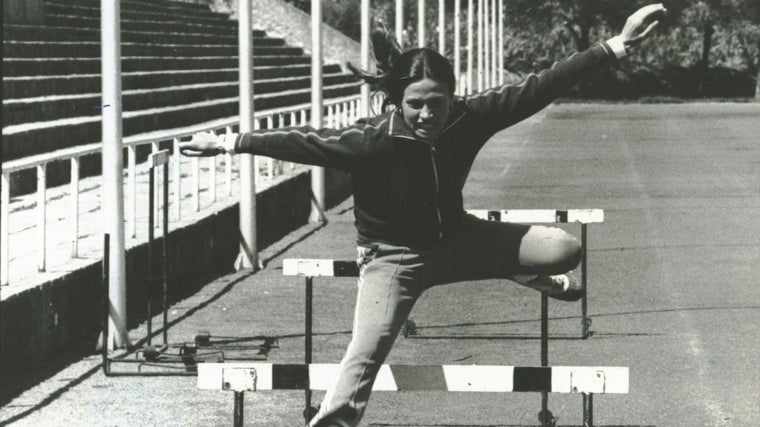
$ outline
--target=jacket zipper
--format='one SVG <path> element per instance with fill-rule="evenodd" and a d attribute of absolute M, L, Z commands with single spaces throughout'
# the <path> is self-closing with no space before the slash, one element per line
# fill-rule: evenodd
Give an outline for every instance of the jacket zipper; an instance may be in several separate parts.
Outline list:
<path fill-rule="evenodd" d="M 430 154 L 433 171 L 435 186 L 434 200 L 433 200 L 438 220 L 438 235 L 441 240 L 443 236 L 441 229 L 442 222 L 442 218 L 439 207 L 438 203 L 437 198 L 439 191 L 439 181 L 436 163 L 435 162 L 435 147 L 430 143 Z"/>

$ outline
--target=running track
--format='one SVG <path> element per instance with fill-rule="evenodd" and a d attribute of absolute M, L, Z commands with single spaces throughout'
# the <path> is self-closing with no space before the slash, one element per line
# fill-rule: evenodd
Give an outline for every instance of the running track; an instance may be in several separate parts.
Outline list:
<path fill-rule="evenodd" d="M 604 395 L 595 399 L 595 426 L 747 426 L 760 424 L 760 368 L 757 363 L 760 346 L 760 150 L 760 103 L 743 104 L 608 105 L 560 104 L 494 137 L 478 158 L 465 191 L 467 208 L 604 208 L 606 222 L 589 227 L 590 311 L 594 336 L 588 340 L 551 340 L 549 365 L 630 366 L 632 387 L 629 395 Z M 323 228 L 305 227 L 263 253 L 270 266 L 256 275 L 234 274 L 211 283 L 198 294 L 172 307 L 170 336 L 175 341 L 190 340 L 197 329 L 230 336 L 280 335 L 282 347 L 269 354 L 273 363 L 302 362 L 303 287 L 300 280 L 280 275 L 281 258 L 305 257 L 351 258 L 353 234 L 350 200 L 330 213 L 331 224 Z M 196 391 L 194 378 L 103 378 L 95 356 L 78 362 L 0 409 L 0 424 L 26 425 L 230 425 L 232 420 L 232 396 L 226 392 Z M 538 294 L 510 283 L 493 281 L 437 287 L 424 294 L 412 314 L 422 335 L 532 333 L 539 331 Z M 539 394 L 457 394 L 428 392 L 407 394 L 377 393 L 365 417 L 366 425 L 537 425 Z M 401 364 L 493 364 L 529 366 L 539 364 L 539 341 L 500 339 L 399 339 L 387 363 Z M 318 280 L 315 286 L 315 362 L 338 362 L 349 339 L 355 285 L 351 279 Z M 265 392 L 246 395 L 246 425 L 299 426 L 303 398 L 300 392 Z M 581 424 L 581 398 L 574 395 L 551 395 L 549 406 L 563 426 Z M 551 332 L 579 333 L 578 304 L 550 303 Z M 143 337 L 145 331 L 131 331 L 134 338 Z"/>

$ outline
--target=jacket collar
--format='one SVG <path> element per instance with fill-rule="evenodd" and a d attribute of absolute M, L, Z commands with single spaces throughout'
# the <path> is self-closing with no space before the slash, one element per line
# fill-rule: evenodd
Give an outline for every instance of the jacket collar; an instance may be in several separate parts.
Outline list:
<path fill-rule="evenodd" d="M 396 137 L 420 141 L 424 141 L 415 136 L 413 132 L 406 123 L 401 112 L 401 109 L 396 109 L 391 113 L 390 122 L 388 130 L 388 135 L 392 137 Z M 463 118 L 466 113 L 455 101 L 452 106 L 446 125 L 431 144 L 437 140 L 456 123 Z"/>

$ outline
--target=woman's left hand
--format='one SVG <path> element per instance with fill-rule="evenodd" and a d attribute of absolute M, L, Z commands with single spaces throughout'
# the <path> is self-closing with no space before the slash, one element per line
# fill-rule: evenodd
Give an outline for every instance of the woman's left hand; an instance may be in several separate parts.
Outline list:
<path fill-rule="evenodd" d="M 184 142 L 180 142 L 179 149 L 182 154 L 189 157 L 206 157 L 218 155 L 224 152 L 223 148 L 219 141 L 220 137 L 211 132 L 201 132 L 193 135 L 191 141 Z"/>
<path fill-rule="evenodd" d="M 626 47 L 635 46 L 641 42 L 655 27 L 660 21 L 656 21 L 650 23 L 644 28 L 647 22 L 649 22 L 653 16 L 666 13 L 667 9 L 661 3 L 644 6 L 628 17 L 623 29 L 620 35 Z"/>

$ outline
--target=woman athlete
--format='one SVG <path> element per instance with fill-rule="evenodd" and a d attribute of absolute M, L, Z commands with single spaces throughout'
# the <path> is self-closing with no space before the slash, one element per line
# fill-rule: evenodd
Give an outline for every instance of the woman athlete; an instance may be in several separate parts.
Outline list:
<path fill-rule="evenodd" d="M 666 12 L 660 3 L 641 8 L 628 18 L 620 35 L 574 55 L 518 85 L 504 85 L 462 98 L 455 96 L 455 72 L 447 60 L 433 49 L 417 48 L 401 53 L 388 36 L 376 38 L 375 49 L 380 75 L 353 70 L 360 77 L 379 86 L 395 109 L 339 130 L 295 127 L 221 136 L 203 132 L 179 147 L 186 156 L 211 156 L 223 153 L 249 153 L 293 162 L 335 168 L 351 172 L 360 275 L 351 342 L 342 361 L 336 385 L 326 394 L 317 414 L 308 426 L 357 426 L 364 413 L 375 377 L 418 297 L 429 287 L 456 282 L 490 279 L 510 279 L 561 300 L 575 301 L 583 294 L 578 281 L 566 274 L 580 263 L 580 246 L 576 239 L 558 228 L 484 221 L 467 214 L 463 208 L 462 189 L 478 150 L 496 133 L 536 113 L 591 72 L 620 58 L 652 31 L 658 21 L 647 24 L 654 15 Z"/>

